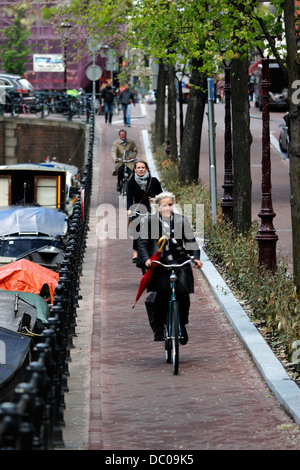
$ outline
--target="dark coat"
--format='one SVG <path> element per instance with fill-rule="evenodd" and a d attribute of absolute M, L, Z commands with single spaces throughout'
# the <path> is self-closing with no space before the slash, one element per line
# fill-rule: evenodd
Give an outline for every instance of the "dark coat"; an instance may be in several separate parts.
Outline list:
<path fill-rule="evenodd" d="M 162 188 L 158 179 L 154 177 L 150 177 L 145 191 L 143 191 L 136 181 L 133 174 L 128 183 L 127 198 L 127 210 L 134 204 L 140 204 L 146 207 L 147 211 L 146 212 L 150 212 L 150 206 L 149 197 L 153 198 L 162 192 Z M 144 213 L 145 209 L 142 211 L 143 207 L 140 207 L 142 213 Z M 134 209 L 138 209 L 137 207 Z"/>
<path fill-rule="evenodd" d="M 119 97 L 119 101 L 120 99 L 121 104 L 128 105 L 132 102 L 134 105 L 135 103 L 135 99 L 133 94 L 132 91 L 124 89 L 120 94 Z"/>
<path fill-rule="evenodd" d="M 158 240 L 164 233 L 158 218 L 158 214 L 153 214 L 145 218 L 141 230 L 137 243 L 138 247 L 138 256 L 137 267 L 145 268 L 145 262 L 158 251 Z M 177 245 L 186 249 L 189 255 L 200 260 L 200 251 L 192 229 L 186 217 L 174 212 L 174 223 Z M 180 286 L 181 290 L 187 293 L 194 293 L 194 282 L 192 269 L 190 263 L 176 271 L 178 280 L 176 281 Z M 165 290 L 169 284 L 169 272 L 161 266 L 158 266 L 153 269 L 153 275 L 148 290 L 153 291 Z M 180 263 L 183 261 L 181 252 L 172 249 L 172 244 L 168 241 L 175 263 Z M 161 257 L 161 261 L 165 264 L 169 264 L 166 257 L 166 250 L 164 250 Z M 151 232 L 151 227 L 153 228 Z"/>
<path fill-rule="evenodd" d="M 115 94 L 114 90 L 111 86 L 107 86 L 102 90 L 101 95 L 102 99 L 106 102 L 109 103 L 113 103 Z"/>

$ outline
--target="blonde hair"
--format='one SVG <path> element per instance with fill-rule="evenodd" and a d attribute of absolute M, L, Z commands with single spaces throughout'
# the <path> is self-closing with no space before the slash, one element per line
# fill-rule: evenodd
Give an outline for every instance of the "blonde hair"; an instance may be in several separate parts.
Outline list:
<path fill-rule="evenodd" d="M 157 195 L 154 200 L 154 202 L 158 207 L 161 204 L 162 200 L 169 198 L 172 199 L 173 204 L 175 204 L 175 195 L 173 193 L 169 192 L 165 191 L 167 192 L 163 192 Z"/>

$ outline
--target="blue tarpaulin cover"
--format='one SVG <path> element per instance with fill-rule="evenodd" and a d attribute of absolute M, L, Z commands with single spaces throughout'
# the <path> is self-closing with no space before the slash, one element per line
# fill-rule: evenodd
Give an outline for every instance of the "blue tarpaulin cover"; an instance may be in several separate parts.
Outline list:
<path fill-rule="evenodd" d="M 54 209 L 42 207 L 11 207 L 0 211 L 0 236 L 8 236 L 17 233 L 40 233 L 52 236 L 64 236 L 67 231 L 67 223 L 65 214 Z"/>

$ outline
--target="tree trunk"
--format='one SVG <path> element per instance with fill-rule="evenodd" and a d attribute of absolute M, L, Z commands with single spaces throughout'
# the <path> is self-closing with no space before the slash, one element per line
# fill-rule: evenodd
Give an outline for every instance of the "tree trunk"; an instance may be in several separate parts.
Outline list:
<path fill-rule="evenodd" d="M 200 145 L 206 98 L 206 92 L 202 91 L 207 89 L 207 85 L 206 76 L 199 72 L 198 68 L 202 65 L 199 61 L 194 60 L 192 64 L 192 71 L 190 83 L 190 92 L 187 109 L 182 142 L 181 156 L 179 168 L 179 177 L 181 182 L 186 183 L 197 182 L 199 175 Z"/>
<path fill-rule="evenodd" d="M 252 140 L 250 129 L 249 100 L 248 97 L 248 61 L 234 60 L 231 67 L 232 107 L 233 169 L 234 169 L 233 194 L 233 224 L 236 230 L 240 233 L 247 233 L 251 224 L 251 195 L 252 187 L 250 163 L 250 151 Z"/>
<path fill-rule="evenodd" d="M 176 100 L 175 77 L 175 72 L 173 66 L 169 65 L 168 68 L 168 136 L 170 144 L 170 158 L 176 163 L 178 159 L 177 138 L 177 130 L 176 107 Z"/>
<path fill-rule="evenodd" d="M 166 82 L 165 73 L 165 69 L 162 60 L 160 60 L 159 65 L 158 78 L 156 100 L 155 127 L 155 137 L 154 142 L 155 148 L 163 144 L 165 140 L 165 86 Z"/>
<path fill-rule="evenodd" d="M 294 80 L 300 80 L 300 66 L 297 51 L 297 37 L 295 29 L 295 4 L 294 0 L 285 0 L 283 5 L 284 9 L 285 28 L 287 47 L 287 64 L 289 79 L 289 97 L 290 101 L 289 126 L 289 131 L 290 141 L 288 154 L 290 162 L 290 175 L 291 207 L 292 229 L 293 259 L 294 282 L 299 295 L 300 291 L 300 252 L 299 248 L 300 240 L 300 107 L 300 94 L 293 85 Z"/>

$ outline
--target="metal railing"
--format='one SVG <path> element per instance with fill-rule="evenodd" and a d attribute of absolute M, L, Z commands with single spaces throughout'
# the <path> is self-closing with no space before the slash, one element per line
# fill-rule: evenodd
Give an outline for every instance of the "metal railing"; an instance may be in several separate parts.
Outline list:
<path fill-rule="evenodd" d="M 0 115 L 14 117 L 21 115 L 37 115 L 38 117 L 43 119 L 49 116 L 55 117 L 61 117 L 70 120 L 79 119 L 83 122 L 89 123 L 92 103 L 92 95 L 84 92 L 78 92 L 70 94 L 61 92 L 47 91 L 36 91 L 32 96 L 22 97 L 24 96 L 14 93 L 8 93 L 4 102 L 0 102 Z"/>
<path fill-rule="evenodd" d="M 40 338 L 32 352 L 32 360 L 26 370 L 26 379 L 15 388 L 15 397 L 13 402 L 5 402 L 0 405 L 0 449 L 23 450 L 46 450 L 64 446 L 62 430 L 64 423 L 64 395 L 68 390 L 67 378 L 69 374 L 68 365 L 76 324 L 76 310 L 78 306 L 79 292 L 79 283 L 86 246 L 91 192 L 92 188 L 94 125 L 94 113 L 91 109 L 89 145 L 87 159 L 82 178 L 69 229 L 69 239 L 64 258 L 59 273 L 59 279 L 55 291 L 55 295 L 51 312 Z"/>

